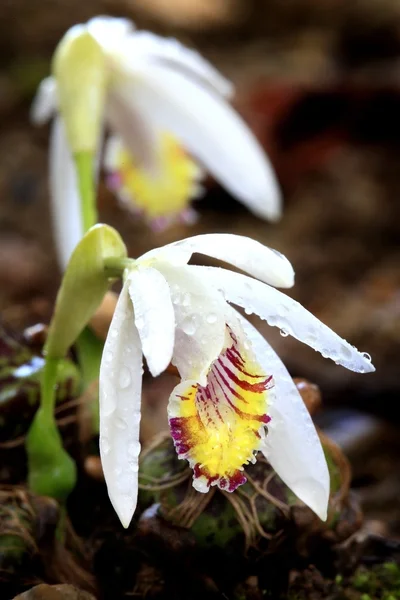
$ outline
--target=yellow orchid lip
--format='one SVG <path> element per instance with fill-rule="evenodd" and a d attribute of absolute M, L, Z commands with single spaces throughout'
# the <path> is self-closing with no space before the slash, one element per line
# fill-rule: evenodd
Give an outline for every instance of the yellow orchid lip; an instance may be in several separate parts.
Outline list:
<path fill-rule="evenodd" d="M 118 194 L 125 204 L 129 204 L 134 212 L 141 213 L 149 219 L 156 229 L 163 229 L 180 217 L 185 221 L 190 221 L 191 217 L 189 206 L 190 199 L 197 195 L 199 190 L 198 182 L 201 171 L 198 166 L 183 149 L 179 142 L 170 132 L 160 132 L 158 147 L 158 165 L 157 172 L 149 172 L 141 165 L 139 160 L 132 156 L 117 138 L 111 140 L 107 161 L 108 172 L 108 183 L 111 189 Z"/>
<path fill-rule="evenodd" d="M 267 401 L 268 391 L 273 385 L 272 376 L 266 375 L 255 361 L 250 350 L 245 348 L 227 325 L 225 347 L 218 358 L 211 366 L 205 387 L 195 382 L 184 382 L 175 388 L 169 410 L 171 434 L 179 457 L 187 459 L 194 470 L 194 488 L 206 493 L 211 485 L 216 485 L 221 489 L 231 492 L 246 481 L 242 466 L 254 460 L 254 456 L 261 444 L 263 428 L 271 420 L 267 413 Z"/>

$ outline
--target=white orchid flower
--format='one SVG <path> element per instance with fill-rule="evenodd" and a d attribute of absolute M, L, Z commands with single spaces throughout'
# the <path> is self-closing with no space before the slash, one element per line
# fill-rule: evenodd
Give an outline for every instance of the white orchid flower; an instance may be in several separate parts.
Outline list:
<path fill-rule="evenodd" d="M 105 154 L 105 165 L 112 185 L 124 200 L 133 200 L 139 209 L 147 212 L 150 218 L 167 221 L 179 212 L 191 218 L 186 209 L 191 196 L 198 194 L 201 171 L 187 153 L 206 169 L 234 196 L 260 217 L 275 221 L 280 215 L 280 194 L 274 174 L 267 157 L 245 123 L 228 103 L 233 91 L 232 85 L 198 53 L 185 47 L 175 40 L 163 38 L 145 31 L 137 31 L 129 20 L 106 17 L 98 17 L 70 29 L 59 44 L 53 63 L 53 76 L 42 81 L 32 108 L 32 120 L 40 125 L 56 114 L 51 143 L 50 158 L 52 208 L 56 231 L 64 230 L 57 239 L 61 265 L 65 265 L 84 228 L 79 223 L 78 190 L 75 169 L 70 156 L 89 151 L 99 157 L 103 129 L 107 127 L 113 134 Z"/>
<path fill-rule="evenodd" d="M 282 255 L 248 238 L 229 234 L 209 234 L 189 238 L 149 252 L 138 259 L 125 273 L 125 282 L 116 307 L 105 345 L 100 372 L 100 447 L 102 463 L 111 501 L 123 525 L 128 526 L 136 507 L 138 488 L 139 429 L 143 354 L 153 376 L 159 375 L 173 361 L 182 379 L 170 396 L 168 411 L 171 432 L 179 458 L 186 459 L 193 469 L 193 485 L 199 492 L 207 492 L 212 485 L 231 492 L 246 480 L 243 466 L 255 460 L 256 451 L 262 451 L 283 481 L 322 519 L 326 519 L 329 494 L 329 474 L 321 445 L 312 421 L 298 391 L 283 364 L 265 339 L 229 303 L 235 304 L 254 313 L 348 369 L 362 373 L 375 371 L 369 356 L 361 353 L 331 330 L 298 303 L 272 286 L 291 287 L 294 281 L 294 272 L 288 260 Z M 187 265 L 192 253 L 206 254 L 247 272 L 249 276 L 219 268 Z"/>

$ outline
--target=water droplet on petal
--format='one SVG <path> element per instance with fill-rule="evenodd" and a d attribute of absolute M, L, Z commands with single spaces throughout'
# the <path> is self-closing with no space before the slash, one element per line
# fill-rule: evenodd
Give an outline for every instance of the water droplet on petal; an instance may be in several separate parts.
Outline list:
<path fill-rule="evenodd" d="M 373 361 L 372 360 L 371 356 L 369 356 L 371 355 L 365 352 L 362 353 L 363 358 L 364 358 L 369 362 Z"/>
<path fill-rule="evenodd" d="M 135 458 L 139 456 L 141 450 L 141 446 L 140 442 L 136 441 L 137 442 L 131 442 L 128 446 L 128 455 L 133 458 L 134 457 Z"/>
<path fill-rule="evenodd" d="M 289 332 L 282 328 L 280 331 L 280 335 L 283 337 L 287 337 L 289 334 Z"/>
<path fill-rule="evenodd" d="M 183 296 L 182 305 L 185 307 L 190 306 L 191 302 L 191 296 L 189 292 L 186 292 Z"/>
<path fill-rule="evenodd" d="M 107 437 L 102 437 L 101 440 L 101 449 L 103 454 L 106 455 L 109 453 L 110 449 L 110 444 Z"/>
<path fill-rule="evenodd" d="M 209 313 L 206 318 L 207 323 L 211 324 L 216 323 L 217 319 L 217 315 L 214 313 Z"/>
<path fill-rule="evenodd" d="M 120 388 L 123 389 L 127 388 L 130 385 L 131 381 L 131 376 L 130 371 L 126 366 L 122 366 L 119 372 L 119 380 L 118 380 Z"/>
<path fill-rule="evenodd" d="M 116 419 L 115 423 L 116 427 L 122 430 L 126 429 L 127 428 L 127 424 L 126 420 L 120 417 Z"/>
<path fill-rule="evenodd" d="M 107 351 L 105 354 L 105 361 L 107 362 L 111 362 L 113 358 L 113 353 L 111 351 Z"/>
<path fill-rule="evenodd" d="M 134 424 L 138 424 L 139 423 L 141 419 L 141 415 L 140 411 L 136 412 L 132 415 L 132 421 Z"/>
<path fill-rule="evenodd" d="M 183 332 L 190 336 L 194 335 L 197 330 L 197 322 L 196 324 L 197 319 L 195 315 L 191 315 L 191 316 L 185 319 L 182 324 L 182 328 Z"/>
<path fill-rule="evenodd" d="M 251 315 L 253 311 L 252 310 L 251 308 L 247 307 L 245 307 L 245 312 L 247 315 Z"/>

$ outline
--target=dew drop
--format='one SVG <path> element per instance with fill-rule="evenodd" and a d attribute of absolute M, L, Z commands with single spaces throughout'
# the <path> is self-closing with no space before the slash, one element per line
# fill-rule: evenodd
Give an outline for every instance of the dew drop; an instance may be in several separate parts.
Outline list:
<path fill-rule="evenodd" d="M 214 313 L 209 313 L 206 318 L 207 323 L 211 324 L 216 323 L 217 319 L 217 315 Z"/>
<path fill-rule="evenodd" d="M 118 378 L 119 386 L 122 390 L 126 388 L 130 385 L 131 381 L 131 376 L 130 371 L 126 366 L 122 366 L 119 372 L 119 380 Z"/>
<path fill-rule="evenodd" d="M 283 337 L 287 337 L 289 334 L 290 333 L 286 330 L 282 328 L 280 331 L 280 335 Z"/>
<path fill-rule="evenodd" d="M 113 358 L 113 353 L 110 351 L 106 351 L 105 356 L 106 363 L 107 362 L 111 362 Z"/>
<path fill-rule="evenodd" d="M 135 441 L 137 442 L 131 442 L 128 446 L 128 455 L 133 458 L 137 458 L 139 455 L 141 450 L 141 446 L 140 442 Z"/>
<path fill-rule="evenodd" d="M 102 437 L 101 442 L 101 449 L 103 454 L 105 455 L 109 454 L 110 450 L 110 444 L 107 437 Z"/>
<path fill-rule="evenodd" d="M 371 356 L 369 356 L 371 355 L 365 352 L 362 353 L 363 358 L 367 360 L 369 362 L 373 361 L 372 360 Z"/>
<path fill-rule="evenodd" d="M 251 315 L 253 312 L 251 308 L 247 307 L 245 307 L 245 312 L 247 315 Z"/>
<path fill-rule="evenodd" d="M 182 328 L 183 332 L 190 336 L 194 335 L 197 329 L 196 320 L 193 315 L 184 320 L 182 324 Z"/>
<path fill-rule="evenodd" d="M 116 419 L 115 424 L 118 429 L 124 430 L 127 428 L 127 424 L 126 420 L 120 417 Z"/>
<path fill-rule="evenodd" d="M 190 306 L 191 302 L 191 296 L 189 292 L 186 292 L 183 296 L 182 304 L 185 308 L 186 307 Z"/>

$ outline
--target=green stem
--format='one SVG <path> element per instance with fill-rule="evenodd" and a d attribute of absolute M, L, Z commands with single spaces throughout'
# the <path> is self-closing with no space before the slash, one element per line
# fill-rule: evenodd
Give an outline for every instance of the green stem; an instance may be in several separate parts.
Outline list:
<path fill-rule="evenodd" d="M 59 359 L 56 359 L 47 357 L 43 368 L 41 380 L 41 403 L 40 407 L 42 412 L 49 418 L 53 419 L 54 415 L 56 385 L 57 381 L 57 372 L 59 361 Z"/>
<path fill-rule="evenodd" d="M 135 264 L 135 260 L 130 258 L 109 257 L 104 260 L 104 269 L 107 277 L 112 278 L 117 277 L 122 278 L 125 268 L 131 268 Z"/>
<path fill-rule="evenodd" d="M 95 193 L 94 159 L 92 152 L 86 151 L 88 152 L 79 152 L 74 155 L 75 162 L 77 171 L 79 191 L 81 203 L 81 212 L 83 231 L 85 232 L 97 223 L 97 213 Z"/>

